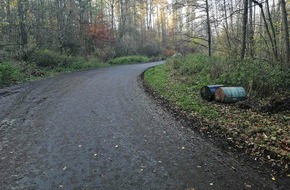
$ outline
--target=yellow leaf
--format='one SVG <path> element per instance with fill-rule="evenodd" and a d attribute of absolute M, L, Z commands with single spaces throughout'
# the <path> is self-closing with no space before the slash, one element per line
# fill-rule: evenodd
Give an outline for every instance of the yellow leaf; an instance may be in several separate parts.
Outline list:
<path fill-rule="evenodd" d="M 12 0 L 10 3 L 12 7 L 16 7 L 18 3 L 18 0 Z"/>

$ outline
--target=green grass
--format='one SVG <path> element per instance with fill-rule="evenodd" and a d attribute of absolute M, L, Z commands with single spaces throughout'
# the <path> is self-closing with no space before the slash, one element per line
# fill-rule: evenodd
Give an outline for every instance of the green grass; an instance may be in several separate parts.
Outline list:
<path fill-rule="evenodd" d="M 25 81 L 38 80 L 36 79 L 42 78 L 48 76 L 52 76 L 61 73 L 66 73 L 85 70 L 97 68 L 108 67 L 112 65 L 105 63 L 104 63 L 94 58 L 87 60 L 81 57 L 70 57 L 69 59 L 70 61 L 65 64 L 59 64 L 54 66 L 50 66 L 52 65 L 46 67 L 40 66 L 36 63 L 22 63 L 20 68 L 24 74 L 25 78 Z M 14 83 L 9 83 L 12 84 Z"/>
<path fill-rule="evenodd" d="M 199 86 L 193 85 L 187 82 L 183 82 L 172 78 L 173 73 L 169 70 L 168 64 L 162 64 L 164 65 L 157 66 L 148 70 L 144 74 L 144 80 L 163 97 L 176 105 L 182 109 L 188 112 L 196 112 L 211 119 L 219 117 L 219 113 L 211 109 L 209 103 L 204 104 L 204 102 L 200 100 Z"/>
<path fill-rule="evenodd" d="M 0 63 L 0 87 L 14 83 L 22 81 L 24 81 L 25 76 L 24 75 L 21 71 L 21 68 L 18 67 L 8 62 L 3 62 L 5 63 Z"/>
<path fill-rule="evenodd" d="M 47 76 L 51 76 L 60 73 L 79 71 L 84 70 L 96 68 L 107 67 L 115 65 L 130 64 L 150 62 L 149 58 L 142 56 L 131 56 L 116 58 L 106 63 L 103 62 L 95 58 L 86 59 L 82 57 L 76 57 L 64 55 L 54 52 L 50 50 L 41 50 L 35 52 L 30 55 L 28 62 L 8 62 L 0 63 L 0 87 L 2 87 L 21 82 L 35 80 Z"/>
<path fill-rule="evenodd" d="M 119 57 L 109 61 L 108 63 L 112 65 L 119 65 L 126 64 L 130 64 L 145 63 L 150 61 L 151 60 L 147 57 L 143 56 L 126 56 L 124 57 Z"/>
<path fill-rule="evenodd" d="M 214 102 L 207 102 L 201 99 L 200 94 L 200 90 L 204 85 L 215 84 L 221 84 L 233 86 L 243 86 L 248 93 L 250 101 L 262 105 L 271 102 L 270 100 L 289 95 L 290 74 L 289 69 L 282 68 L 279 64 L 271 64 L 266 62 L 254 60 L 246 60 L 242 61 L 236 60 L 227 60 L 215 57 L 208 57 L 204 55 L 190 55 L 168 60 L 165 64 L 157 66 L 148 70 L 144 74 L 145 83 L 155 90 L 161 96 L 166 99 L 174 106 L 176 106 L 187 113 L 187 115 L 192 115 L 202 120 L 204 125 L 201 130 L 210 131 L 211 134 L 215 134 L 227 139 L 231 139 L 240 147 L 261 147 L 261 149 L 257 148 L 248 150 L 251 154 L 258 157 L 263 154 L 260 150 L 266 149 L 280 155 L 279 159 L 290 159 L 290 154 L 286 151 L 290 146 L 290 142 L 288 138 L 290 134 L 289 129 L 290 122 L 289 117 L 289 113 L 271 114 L 265 114 L 261 113 L 255 109 L 241 110 L 238 106 L 225 104 L 218 104 Z"/>

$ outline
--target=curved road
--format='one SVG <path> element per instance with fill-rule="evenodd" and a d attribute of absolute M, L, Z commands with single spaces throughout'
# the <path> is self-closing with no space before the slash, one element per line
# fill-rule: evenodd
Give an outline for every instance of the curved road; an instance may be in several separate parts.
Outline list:
<path fill-rule="evenodd" d="M 21 189 L 74 189 L 78 190 L 85 189 L 117 189 L 154 189 L 158 190 L 167 189 L 223 190 L 256 189 L 286 189 L 286 186 L 279 186 L 271 181 L 271 175 L 258 172 L 250 165 L 233 155 L 222 151 L 213 144 L 176 121 L 159 106 L 154 104 L 144 92 L 137 81 L 137 77 L 147 68 L 161 63 L 157 63 L 121 66 L 60 75 L 26 84 L 0 89 L 0 190 Z"/>

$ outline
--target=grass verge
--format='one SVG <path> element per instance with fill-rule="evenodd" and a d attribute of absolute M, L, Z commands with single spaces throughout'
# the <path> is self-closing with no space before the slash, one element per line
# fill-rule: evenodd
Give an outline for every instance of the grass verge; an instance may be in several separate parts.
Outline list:
<path fill-rule="evenodd" d="M 145 63 L 150 61 L 151 60 L 147 57 L 143 56 L 127 56 L 123 57 L 119 57 L 109 61 L 108 63 L 112 65 L 117 65 L 128 64 Z"/>
<path fill-rule="evenodd" d="M 105 63 L 95 58 L 88 59 L 88 60 L 81 57 L 74 57 L 62 55 L 56 53 L 49 50 L 43 50 L 38 52 L 34 52 L 29 58 L 28 62 L 0 62 L 0 88 L 6 86 L 13 84 L 34 80 L 48 76 L 51 76 L 60 73 L 71 72 L 97 68 L 107 67 L 115 65 L 129 64 L 150 62 L 149 58 L 142 56 L 132 56 L 117 58 L 107 63 Z"/>
<path fill-rule="evenodd" d="M 216 58 L 211 58 L 201 55 L 190 55 L 185 57 L 168 60 L 166 64 L 158 66 L 148 70 L 144 74 L 144 82 L 160 96 L 169 102 L 173 108 L 177 107 L 180 110 L 185 113 L 187 118 L 195 118 L 202 121 L 202 125 L 194 128 L 203 133 L 219 137 L 241 149 L 255 158 L 260 159 L 274 166 L 282 169 L 284 173 L 289 174 L 290 146 L 290 115 L 289 110 L 277 113 L 264 113 L 260 111 L 260 108 L 270 103 L 272 99 L 276 99 L 289 96 L 289 73 L 276 66 L 265 63 L 250 60 L 244 61 L 223 60 Z M 200 91 L 201 87 L 209 84 L 221 84 L 245 87 L 250 94 L 248 101 L 252 106 L 242 109 L 242 104 L 220 104 L 213 102 L 206 102 L 200 98 Z"/>

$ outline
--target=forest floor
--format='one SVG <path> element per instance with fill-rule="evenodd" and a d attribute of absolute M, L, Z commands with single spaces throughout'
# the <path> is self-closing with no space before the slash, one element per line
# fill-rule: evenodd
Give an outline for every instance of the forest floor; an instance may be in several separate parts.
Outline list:
<path fill-rule="evenodd" d="M 147 91 L 177 118 L 182 120 L 190 127 L 208 137 L 218 140 L 223 148 L 246 155 L 250 155 L 251 159 L 261 161 L 272 168 L 274 173 L 272 180 L 276 180 L 274 176 L 285 176 L 290 177 L 289 167 L 290 155 L 290 94 L 285 94 L 278 99 L 269 101 L 268 104 L 261 106 L 252 100 L 248 100 L 234 104 L 225 104 L 214 102 L 209 102 L 202 100 L 199 93 L 199 89 L 194 89 L 192 84 L 188 85 L 185 81 L 181 80 L 172 74 L 167 67 L 163 65 L 147 70 L 143 76 L 144 80 L 143 83 Z M 199 112 L 203 109 L 207 110 L 206 115 Z M 197 105 L 199 106 L 196 111 L 191 111 Z"/>

